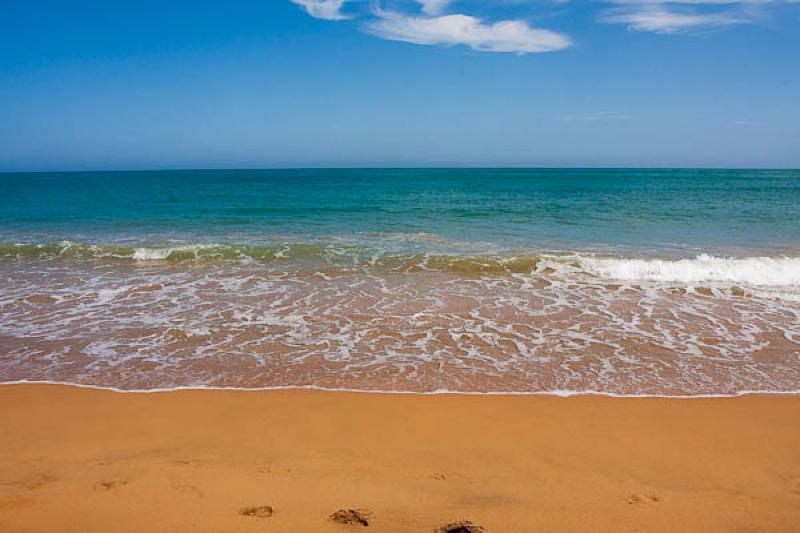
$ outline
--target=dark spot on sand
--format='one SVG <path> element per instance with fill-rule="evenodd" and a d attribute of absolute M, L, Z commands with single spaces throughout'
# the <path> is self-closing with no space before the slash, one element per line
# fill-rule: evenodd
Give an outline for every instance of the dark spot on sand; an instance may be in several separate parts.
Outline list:
<path fill-rule="evenodd" d="M 244 516 L 260 518 L 265 518 L 273 516 L 274 512 L 273 507 L 266 505 L 264 506 L 257 506 L 247 507 L 240 509 L 239 514 Z"/>
<path fill-rule="evenodd" d="M 340 509 L 333 513 L 329 518 L 331 520 L 340 524 L 351 525 L 358 525 L 366 527 L 369 525 L 369 518 L 370 514 L 368 511 L 361 509 Z"/>
<path fill-rule="evenodd" d="M 451 523 L 436 529 L 434 533 L 487 533 L 487 530 L 483 526 L 476 525 L 469 521 L 461 521 L 459 522 Z"/>
<path fill-rule="evenodd" d="M 110 481 L 103 481 L 97 482 L 94 486 L 94 491 L 109 491 L 117 489 L 127 484 L 127 480 L 112 480 Z"/>
<path fill-rule="evenodd" d="M 178 466 L 195 467 L 199 467 L 204 465 L 204 461 L 199 459 L 180 459 L 174 461 L 174 464 Z"/>
<path fill-rule="evenodd" d="M 654 495 L 633 494 L 631 497 L 626 500 L 626 503 L 633 505 L 653 503 L 656 503 L 660 501 L 660 498 Z"/>

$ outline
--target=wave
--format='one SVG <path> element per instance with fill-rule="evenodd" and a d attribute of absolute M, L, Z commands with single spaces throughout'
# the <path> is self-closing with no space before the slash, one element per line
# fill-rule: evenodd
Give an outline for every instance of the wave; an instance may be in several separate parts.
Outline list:
<path fill-rule="evenodd" d="M 286 244 L 271 246 L 258 246 L 215 244 L 191 244 L 168 246 L 137 247 L 114 245 L 85 244 L 68 241 L 63 241 L 56 243 L 35 244 L 31 243 L 0 243 L 0 260 L 45 259 L 119 259 L 143 262 L 154 261 L 166 261 L 175 262 L 193 260 L 234 260 L 249 259 L 266 261 L 308 257 L 322 257 L 329 254 L 346 253 L 346 249 L 335 250 L 328 246 L 308 244 Z"/>
<path fill-rule="evenodd" d="M 578 261 L 581 268 L 590 274 L 607 279 L 622 281 L 647 281 L 693 285 L 704 283 L 719 284 L 739 284 L 754 287 L 800 287 L 800 257 L 761 257 L 725 258 L 702 254 L 693 259 L 682 259 L 674 260 L 611 258 L 581 257 Z"/>
<path fill-rule="evenodd" d="M 192 244 L 172 246 L 135 247 L 83 244 L 63 241 L 58 243 L 32 244 L 28 243 L 0 244 L 0 260 L 10 261 L 33 260 L 85 260 L 94 259 L 131 261 L 139 263 L 157 262 L 176 263 L 191 261 L 211 262 L 218 261 L 254 261 L 267 264 L 273 263 L 286 264 L 293 262 L 301 266 L 305 261 L 314 267 L 349 267 L 382 268 L 392 271 L 408 273 L 431 271 L 451 272 L 466 275 L 490 275 L 521 274 L 533 272 L 541 258 L 535 255 L 496 256 L 484 255 L 442 255 L 422 253 L 404 254 L 388 253 L 364 246 L 332 244 L 287 243 L 270 246 L 231 245 L 225 244 Z"/>
<path fill-rule="evenodd" d="M 51 260 L 94 260 L 127 261 L 138 263 L 165 263 L 238 261 L 253 262 L 281 267 L 292 265 L 301 270 L 307 267 L 312 271 L 331 269 L 373 269 L 399 273 L 445 272 L 462 276 L 493 276 L 524 275 L 631 283 L 652 283 L 683 286 L 746 287 L 754 289 L 788 289 L 795 294 L 800 287 L 800 257 L 723 257 L 701 254 L 694 258 L 670 259 L 609 257 L 586 253 L 537 254 L 531 253 L 473 255 L 387 252 L 374 247 L 337 243 L 284 243 L 267 246 L 220 244 L 188 244 L 142 247 L 88 244 L 63 241 L 56 243 L 0 243 L 0 261 Z"/>

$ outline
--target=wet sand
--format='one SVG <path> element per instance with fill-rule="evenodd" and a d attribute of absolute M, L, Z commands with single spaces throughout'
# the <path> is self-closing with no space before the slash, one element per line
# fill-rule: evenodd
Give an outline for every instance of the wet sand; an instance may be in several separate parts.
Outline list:
<path fill-rule="evenodd" d="M 214 262 L 95 260 L 57 260 L 0 262 L 0 374 L 4 381 L 78 382 L 130 390 L 200 385 L 246 389 L 316 386 L 320 388 L 354 390 L 501 392 L 591 391 L 627 395 L 686 395 L 729 394 L 744 391 L 796 391 L 800 385 L 800 301 L 751 295 L 740 288 L 660 284 L 614 283 L 577 271 L 574 263 L 545 259 L 535 273 L 479 276 L 469 269 L 399 273 L 378 265 L 349 270 L 322 264 Z M 479 259 L 451 257 L 446 260 L 474 262 Z"/>
<path fill-rule="evenodd" d="M 4 532 L 358 531 L 429 532 L 447 523 L 467 519 L 493 532 L 564 531 L 800 531 L 800 396 L 753 396 L 731 399 L 621 399 L 598 397 L 388 395 L 297 391 L 250 392 L 192 391 L 145 394 L 124 394 L 51 385 L 0 386 L 0 530 Z M 336 524 L 327 517 L 341 508 L 367 509 L 369 526 Z"/>

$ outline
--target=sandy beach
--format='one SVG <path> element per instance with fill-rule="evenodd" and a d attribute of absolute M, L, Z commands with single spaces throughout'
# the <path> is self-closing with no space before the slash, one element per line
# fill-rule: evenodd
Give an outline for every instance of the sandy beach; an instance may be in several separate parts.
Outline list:
<path fill-rule="evenodd" d="M 467 519 L 491 532 L 548 531 L 800 531 L 800 396 L 768 396 L 692 400 L 527 396 L 392 395 L 298 391 L 245 392 L 205 391 L 129 394 L 52 385 L 11 385 L 0 387 L 0 530 L 9 532 L 206 531 L 343 531 L 364 529 L 359 525 L 339 525 L 328 518 L 339 509 L 363 509 L 371 531 L 432 531 L 448 523 Z"/>
<path fill-rule="evenodd" d="M 205 2 L 78 2 L 4 2 L 0 22 L 0 533 L 800 533 L 800 0 L 288 0 Z"/>

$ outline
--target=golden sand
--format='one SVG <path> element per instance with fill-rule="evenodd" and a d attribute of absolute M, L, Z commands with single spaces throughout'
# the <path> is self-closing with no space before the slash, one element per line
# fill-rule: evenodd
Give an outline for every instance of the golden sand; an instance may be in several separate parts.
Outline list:
<path fill-rule="evenodd" d="M 601 531 L 800 531 L 800 396 L 755 396 L 731 399 L 620 399 L 597 397 L 384 395 L 296 391 L 274 392 L 194 391 L 145 394 L 127 394 L 45 385 L 0 386 L 0 531 L 5 532 L 346 532 L 351 531 L 430 532 L 447 523 L 468 520 L 490 532 Z M 339 509 L 368 519 L 345 526 L 329 518 Z"/>

